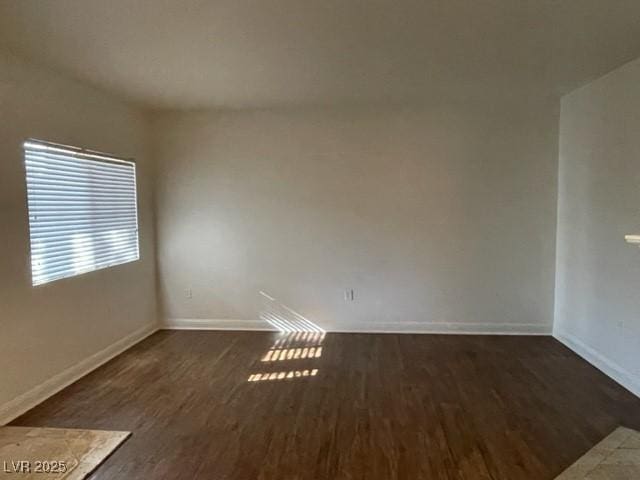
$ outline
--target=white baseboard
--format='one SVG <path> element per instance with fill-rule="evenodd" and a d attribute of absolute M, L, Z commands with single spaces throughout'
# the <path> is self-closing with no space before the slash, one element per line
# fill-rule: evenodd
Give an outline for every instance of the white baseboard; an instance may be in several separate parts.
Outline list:
<path fill-rule="evenodd" d="M 408 322 L 366 323 L 354 322 L 346 325 L 322 326 L 327 332 L 342 333 L 386 333 L 441 334 L 469 334 L 500 335 L 551 335 L 552 326 L 547 324 L 498 324 L 476 323 L 430 323 Z M 182 330 L 228 330 L 251 331 L 276 331 L 272 326 L 260 320 L 206 319 L 167 319 L 160 327 L 161 329 Z"/>
<path fill-rule="evenodd" d="M 634 394 L 640 398 L 640 377 L 638 377 L 604 355 L 567 332 L 561 332 L 556 330 L 553 334 L 555 338 L 588 362 Z"/>
<path fill-rule="evenodd" d="M 0 406 L 0 425 L 4 425 L 21 415 L 69 385 L 73 383 L 158 330 L 158 324 L 153 324 L 141 328 L 94 354 L 88 357 L 71 367 L 50 378 L 37 386 Z"/>
<path fill-rule="evenodd" d="M 173 330 L 226 330 L 249 331 L 276 331 L 276 329 L 264 321 L 258 320 L 244 320 L 222 319 L 190 319 L 179 318 L 175 319 L 168 319 L 160 325 L 160 329 Z"/>
<path fill-rule="evenodd" d="M 375 323 L 354 323 L 342 326 L 335 326 L 327 331 L 338 333 L 381 333 L 414 334 L 441 334 L 474 335 L 551 335 L 551 325 L 537 324 L 464 323 L 442 322 L 425 323 L 417 322 L 377 322 Z"/>

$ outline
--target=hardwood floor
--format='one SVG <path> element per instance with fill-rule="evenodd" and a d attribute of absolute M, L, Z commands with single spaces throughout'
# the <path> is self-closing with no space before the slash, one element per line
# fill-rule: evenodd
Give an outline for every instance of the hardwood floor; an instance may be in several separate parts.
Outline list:
<path fill-rule="evenodd" d="M 102 479 L 375 480 L 463 479 L 524 480 L 551 480 L 619 425 L 640 429 L 640 400 L 549 337 L 335 334 L 288 343 L 269 333 L 160 331 L 11 423 L 15 425 L 127 430 L 134 433 L 90 478 Z M 315 350 L 295 350 L 304 345 Z M 270 350 L 269 361 L 261 361 Z"/>

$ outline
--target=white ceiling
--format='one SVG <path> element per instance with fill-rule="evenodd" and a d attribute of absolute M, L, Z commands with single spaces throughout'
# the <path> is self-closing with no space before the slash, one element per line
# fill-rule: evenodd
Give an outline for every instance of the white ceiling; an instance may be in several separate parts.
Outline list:
<path fill-rule="evenodd" d="M 354 103 L 416 103 L 447 95 L 465 96 L 561 94 L 640 55 L 640 0 L 67 0 L 0 0 L 0 43 L 12 51 L 85 80 L 149 108 L 255 107 L 282 105 Z"/>

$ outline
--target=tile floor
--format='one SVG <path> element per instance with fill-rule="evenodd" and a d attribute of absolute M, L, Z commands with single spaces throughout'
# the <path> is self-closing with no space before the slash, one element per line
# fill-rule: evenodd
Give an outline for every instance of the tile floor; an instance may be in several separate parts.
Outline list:
<path fill-rule="evenodd" d="M 620 427 L 594 447 L 569 468 L 555 480 L 640 480 L 640 432 Z"/>

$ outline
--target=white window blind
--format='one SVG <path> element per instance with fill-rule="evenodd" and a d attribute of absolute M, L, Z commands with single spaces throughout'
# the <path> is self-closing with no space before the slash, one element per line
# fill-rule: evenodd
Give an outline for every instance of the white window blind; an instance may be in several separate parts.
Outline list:
<path fill-rule="evenodd" d="M 135 163 L 96 152 L 33 140 L 24 143 L 31 251 L 32 283 L 38 285 L 55 280 L 137 260 L 139 256 Z"/>

